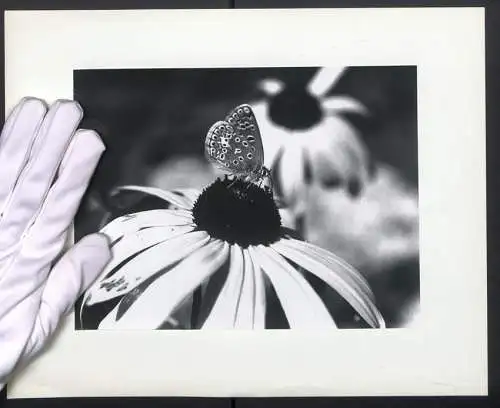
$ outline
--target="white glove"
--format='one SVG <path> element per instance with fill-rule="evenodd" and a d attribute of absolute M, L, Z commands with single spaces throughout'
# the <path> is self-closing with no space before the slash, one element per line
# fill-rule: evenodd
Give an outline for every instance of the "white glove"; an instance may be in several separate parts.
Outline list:
<path fill-rule="evenodd" d="M 83 114 L 79 105 L 72 101 L 58 101 L 48 109 L 43 101 L 32 98 L 25 98 L 17 105 L 6 121 L 0 139 L 0 391 L 16 366 L 26 363 L 39 352 L 46 341 L 54 332 L 61 318 L 70 311 L 77 298 L 99 275 L 110 258 L 109 244 L 103 235 L 94 234 L 84 238 L 60 258 L 70 233 L 73 220 L 90 179 L 105 148 L 98 135 L 92 130 L 77 130 Z"/>

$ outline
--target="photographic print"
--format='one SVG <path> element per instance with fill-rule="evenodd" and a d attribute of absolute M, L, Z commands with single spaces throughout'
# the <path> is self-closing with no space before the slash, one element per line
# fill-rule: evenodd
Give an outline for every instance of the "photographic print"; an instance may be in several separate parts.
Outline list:
<path fill-rule="evenodd" d="M 76 242 L 88 233 L 103 232 L 112 243 L 112 261 L 68 313 L 50 346 L 9 384 L 9 398 L 93 396 L 297 397 L 304 396 L 486 395 L 487 389 L 484 42 L 484 14 L 478 9 L 405 8 L 399 9 L 161 10 L 7 12 L 5 17 L 6 109 L 11 109 L 24 95 L 40 96 L 50 103 L 61 98 L 78 100 L 85 114 L 81 127 L 98 131 L 107 147 L 81 205 L 72 231 Z"/>
<path fill-rule="evenodd" d="M 80 102 L 86 114 L 83 126 L 97 129 L 108 148 L 85 199 L 75 225 L 76 239 L 97 230 L 107 235 L 112 243 L 113 260 L 76 306 L 75 326 L 81 330 L 106 329 L 296 329 L 399 328 L 412 323 L 419 306 L 419 283 L 417 116 L 417 68 L 413 66 L 317 67 L 78 70 L 74 71 L 74 98 Z"/>

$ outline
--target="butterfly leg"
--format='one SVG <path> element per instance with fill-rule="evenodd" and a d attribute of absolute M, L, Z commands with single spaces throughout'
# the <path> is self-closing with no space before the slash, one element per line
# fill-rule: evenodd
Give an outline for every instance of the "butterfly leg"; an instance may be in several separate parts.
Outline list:
<path fill-rule="evenodd" d="M 271 192 L 273 189 L 273 182 L 270 170 L 265 167 L 262 167 L 262 169 L 258 177 L 259 183 L 259 187 L 262 188 L 266 188 L 267 187 Z"/>

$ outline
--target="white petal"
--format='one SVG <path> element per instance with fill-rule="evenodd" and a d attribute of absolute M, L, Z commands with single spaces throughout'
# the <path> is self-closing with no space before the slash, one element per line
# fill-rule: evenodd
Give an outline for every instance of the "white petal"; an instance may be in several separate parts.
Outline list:
<path fill-rule="evenodd" d="M 230 266 L 228 275 L 224 284 L 210 313 L 203 325 L 203 329 L 227 329 L 234 328 L 243 282 L 243 256 L 241 247 L 232 244 L 230 254 Z"/>
<path fill-rule="evenodd" d="M 282 81 L 276 79 L 268 78 L 260 81 L 257 86 L 268 95 L 271 96 L 275 95 L 281 91 L 284 87 L 284 85 Z"/>
<path fill-rule="evenodd" d="M 255 299 L 253 302 L 254 308 L 253 319 L 254 317 L 253 326 L 254 329 L 265 329 L 266 325 L 266 293 L 263 272 L 259 265 L 253 260 L 249 251 L 245 249 L 244 253 L 245 261 L 245 275 L 252 275 L 254 278 L 255 291 L 254 292 Z"/>
<path fill-rule="evenodd" d="M 226 329 L 230 328 L 241 329 L 265 329 L 265 296 L 263 278 L 260 269 L 257 270 L 260 278 L 260 284 L 257 290 L 256 285 L 253 262 L 247 250 L 243 250 L 235 244 L 232 248 L 230 269 L 227 279 L 211 312 L 204 325 L 204 328 L 209 328 Z"/>
<path fill-rule="evenodd" d="M 130 257 L 154 245 L 178 236 L 186 234 L 194 230 L 194 225 L 188 225 L 186 226 L 176 226 L 154 227 L 144 229 L 125 235 L 122 239 L 115 242 L 111 248 L 112 258 L 106 267 L 107 274 L 120 264 Z"/>
<path fill-rule="evenodd" d="M 309 83 L 307 87 L 309 92 L 313 95 L 320 97 L 327 93 L 337 82 L 344 73 L 346 69 L 345 67 L 330 67 L 319 69 L 313 78 Z"/>
<path fill-rule="evenodd" d="M 373 300 L 373 295 L 361 275 L 351 267 L 347 267 L 345 263 L 333 262 L 319 256 L 317 252 L 302 248 L 291 241 L 283 240 L 272 245 L 281 254 L 295 263 L 304 268 L 322 280 L 339 293 L 360 315 L 368 323 L 373 327 L 385 327 L 384 321 Z M 363 285 L 358 283 L 363 281 Z"/>
<path fill-rule="evenodd" d="M 320 125 L 311 130 L 304 140 L 310 141 L 306 146 L 315 179 L 319 181 L 324 185 L 329 185 L 332 180 L 339 179 L 340 182 L 354 178 L 358 178 L 361 181 L 367 180 L 368 176 L 369 152 L 366 147 L 355 128 L 341 116 L 327 116 Z"/>
<path fill-rule="evenodd" d="M 240 294 L 235 323 L 235 328 L 244 329 L 253 329 L 255 318 L 254 314 L 256 309 L 255 304 L 256 300 L 256 293 L 254 267 L 253 262 L 247 250 L 242 251 L 243 257 L 243 277 Z"/>
<path fill-rule="evenodd" d="M 228 256 L 228 244 L 220 241 L 212 241 L 192 254 L 171 270 L 160 276 L 149 286 L 143 292 L 119 320 L 113 321 L 119 306 L 115 307 L 116 311 L 110 313 L 110 318 L 102 321 L 99 328 L 135 329 L 157 329 L 197 287 L 219 269 Z"/>
<path fill-rule="evenodd" d="M 129 258 L 151 246 L 174 237 L 186 234 L 193 230 L 195 226 L 189 225 L 187 226 L 153 227 L 134 231 L 115 242 L 111 249 L 112 257 L 110 261 L 102 272 L 100 276 L 104 277 L 119 265 Z M 137 275 L 132 282 L 123 273 L 123 269 L 121 272 L 103 280 L 97 279 L 85 293 L 81 306 L 89 305 L 123 295 L 138 285 L 142 280 L 148 278 L 147 274 L 143 274 L 142 278 L 136 281 Z M 121 283 L 117 283 L 119 279 L 123 279 Z M 151 271 L 152 274 L 157 271 Z"/>
<path fill-rule="evenodd" d="M 170 191 L 165 190 L 153 187 L 136 186 L 130 185 L 121 186 L 115 190 L 120 191 L 134 191 L 143 192 L 155 196 L 164 200 L 182 209 L 189 210 L 192 208 L 192 202 L 187 198 L 174 193 Z"/>
<path fill-rule="evenodd" d="M 273 165 L 280 150 L 283 145 L 288 145 L 290 138 L 290 132 L 284 128 L 277 125 L 269 118 L 269 105 L 267 101 L 252 104 L 252 108 L 259 126 L 265 154 L 264 160 L 264 164 L 269 168 Z"/>
<path fill-rule="evenodd" d="M 368 109 L 360 102 L 352 97 L 346 96 L 335 96 L 323 99 L 322 103 L 321 103 L 326 112 L 331 114 L 338 113 L 346 112 L 359 113 L 364 115 L 368 115 L 369 113 Z"/>
<path fill-rule="evenodd" d="M 291 143 L 283 150 L 283 156 L 280 163 L 281 168 L 279 169 L 281 189 L 282 189 L 281 193 L 283 196 L 286 203 L 294 214 L 299 214 L 303 209 L 304 183 L 304 159 L 302 146 L 297 143 Z"/>
<path fill-rule="evenodd" d="M 149 248 L 126 263 L 115 273 L 111 276 L 101 281 L 97 281 L 89 292 L 87 305 L 90 305 L 111 299 L 129 292 L 156 273 L 160 272 L 189 255 L 194 251 L 202 247 L 209 239 L 208 235 L 205 232 L 197 231 L 182 236 L 176 237 Z M 110 272 L 107 268 L 102 275 L 103 276 Z M 122 282 L 122 284 L 115 285 L 115 282 Z M 123 286 L 127 288 L 119 290 Z"/>
<path fill-rule="evenodd" d="M 281 225 L 286 228 L 292 229 L 293 230 L 297 228 L 296 221 L 296 216 L 294 216 L 293 212 L 288 209 L 281 209 L 280 208 L 279 213 L 281 220 Z"/>
<path fill-rule="evenodd" d="M 198 198 L 201 193 L 198 189 L 176 189 L 175 191 L 182 193 L 187 200 L 189 200 L 190 204 L 190 209 L 194 203 Z"/>
<path fill-rule="evenodd" d="M 270 280 L 274 288 L 282 306 L 291 329 L 300 328 L 335 328 L 336 326 L 334 321 L 320 298 L 302 275 L 293 268 L 284 258 L 271 248 L 260 245 L 257 247 L 250 247 L 249 250 L 253 259 L 260 264 Z"/>
<path fill-rule="evenodd" d="M 308 253 L 313 254 L 317 257 L 332 263 L 342 270 L 342 273 L 356 285 L 360 287 L 362 291 L 366 293 L 370 298 L 372 300 L 376 300 L 370 286 L 361 273 L 346 261 L 333 253 L 322 248 L 305 241 L 301 241 L 296 239 L 291 238 L 286 240 L 280 241 L 286 244 L 286 246 Z"/>
<path fill-rule="evenodd" d="M 189 211 L 175 210 L 151 210 L 149 211 L 143 211 L 123 216 L 115 219 L 101 229 L 101 232 L 108 236 L 112 242 L 128 234 L 139 230 L 143 228 L 159 226 L 184 226 L 192 224 L 192 215 Z"/>
<path fill-rule="evenodd" d="M 101 329 L 114 329 L 116 325 L 116 317 L 118 309 L 118 305 L 117 307 L 113 308 L 101 321 L 98 328 Z"/>

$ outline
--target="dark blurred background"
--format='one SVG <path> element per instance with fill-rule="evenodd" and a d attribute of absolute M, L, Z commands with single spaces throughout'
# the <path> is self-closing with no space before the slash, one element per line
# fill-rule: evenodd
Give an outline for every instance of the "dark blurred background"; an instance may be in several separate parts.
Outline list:
<path fill-rule="evenodd" d="M 108 146 L 113 146 L 106 152 L 92 187 L 101 193 L 116 185 L 126 183 L 143 183 L 147 178 L 150 169 L 176 156 L 189 155 L 203 156 L 203 140 L 209 127 L 217 120 L 224 117 L 230 109 L 243 102 L 258 100 L 264 96 L 256 83 L 267 78 L 278 78 L 289 87 L 304 87 L 319 68 L 298 68 L 212 69 L 74 70 L 74 95 L 84 108 L 85 114 L 83 125 L 98 130 Z M 362 132 L 363 139 L 374 157 L 397 168 L 409 182 L 417 186 L 416 71 L 416 67 L 350 67 L 328 95 L 347 94 L 362 102 L 371 112 L 370 119 L 346 115 Z"/>
<path fill-rule="evenodd" d="M 85 117 L 81 127 L 96 129 L 102 137 L 107 148 L 75 222 L 77 238 L 96 230 L 108 205 L 108 194 L 113 187 L 124 184 L 153 185 L 164 188 L 183 186 L 202 187 L 215 177 L 204 157 L 204 138 L 209 127 L 237 105 L 244 103 L 273 103 L 259 84 L 270 78 L 280 81 L 299 107 L 307 85 L 321 67 L 280 68 L 89 70 L 74 70 L 74 98 L 84 107 Z M 367 108 L 369 115 L 340 112 L 338 116 L 352 129 L 352 138 L 367 154 L 372 176 L 356 194 L 346 193 L 340 185 L 317 185 L 305 203 L 307 216 L 301 225 L 306 239 L 333 251 L 346 259 L 363 272 L 373 287 L 389 327 L 401 327 L 409 322 L 419 300 L 418 225 L 417 88 L 417 69 L 410 66 L 382 66 L 378 67 L 348 67 L 326 93 L 326 97 L 349 96 Z M 310 109 L 296 110 L 287 118 L 282 111 L 274 109 L 274 114 L 269 114 L 267 126 L 277 123 L 300 124 L 309 123 L 313 114 Z"/>

